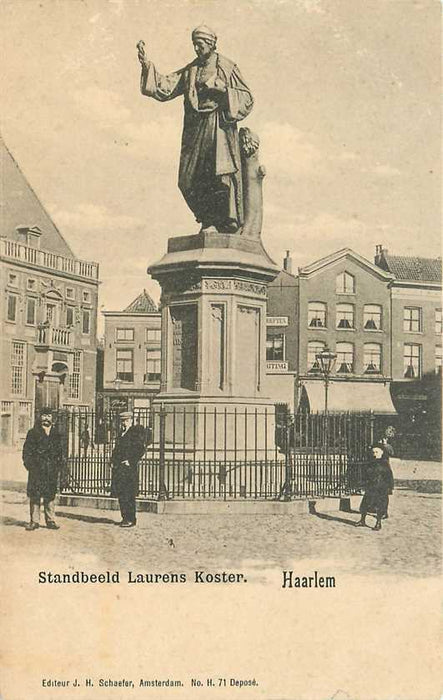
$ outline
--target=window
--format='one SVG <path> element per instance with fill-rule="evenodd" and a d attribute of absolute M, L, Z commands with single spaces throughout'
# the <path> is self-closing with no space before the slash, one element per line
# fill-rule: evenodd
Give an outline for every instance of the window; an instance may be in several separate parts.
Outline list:
<path fill-rule="evenodd" d="M 65 291 L 66 298 L 72 300 L 76 299 L 75 298 L 75 293 L 74 288 L 68 287 L 67 287 Z"/>
<path fill-rule="evenodd" d="M 37 288 L 37 283 L 36 279 L 32 278 L 28 278 L 27 281 L 27 289 L 30 291 L 35 291 Z"/>
<path fill-rule="evenodd" d="M 66 311 L 66 326 L 70 327 L 74 326 L 75 321 L 74 320 L 75 311 L 74 307 L 70 306 L 67 306 Z"/>
<path fill-rule="evenodd" d="M 147 349 L 146 356 L 146 369 L 145 382 L 156 381 L 160 380 L 161 376 L 161 351 L 158 349 Z"/>
<path fill-rule="evenodd" d="M 50 324 L 52 324 L 57 325 L 56 320 L 56 316 L 57 308 L 56 304 L 51 303 L 47 303 L 46 306 L 46 321 Z"/>
<path fill-rule="evenodd" d="M 308 326 L 311 328 L 326 328 L 326 304 L 321 302 L 309 302 L 308 307 Z"/>
<path fill-rule="evenodd" d="M 133 382 L 133 351 L 130 349 L 117 349 L 116 354 L 116 377 L 122 381 Z"/>
<path fill-rule="evenodd" d="M 308 365 L 307 369 L 309 373 L 316 373 L 320 372 L 321 367 L 317 359 L 316 360 L 316 355 L 322 352 L 325 348 L 325 343 L 320 341 L 309 341 L 308 344 Z"/>
<path fill-rule="evenodd" d="M 18 297 L 13 294 L 7 294 L 7 320 L 14 322 L 16 321 L 17 313 L 17 301 Z"/>
<path fill-rule="evenodd" d="M 14 395 L 23 395 L 25 390 L 25 374 L 26 352 L 26 343 L 19 341 L 12 341 L 11 350 L 11 393 Z"/>
<path fill-rule="evenodd" d="M 435 373 L 441 375 L 442 373 L 442 347 L 440 346 L 436 346 L 435 351 Z"/>
<path fill-rule="evenodd" d="M 92 302 L 91 301 L 91 293 L 88 291 L 83 290 L 82 296 L 83 302 L 88 303 Z"/>
<path fill-rule="evenodd" d="M 126 341 L 134 341 L 134 329 L 132 328 L 128 328 L 124 329 L 120 328 L 116 328 L 116 340 L 117 342 Z"/>
<path fill-rule="evenodd" d="M 376 343 L 368 343 L 364 345 L 364 374 L 381 374 L 381 345 Z"/>
<path fill-rule="evenodd" d="M 343 294 L 348 294 L 355 293 L 355 280 L 354 276 L 346 272 L 344 272 L 337 276 L 336 281 L 336 293 Z"/>
<path fill-rule="evenodd" d="M 382 310 L 381 306 L 377 305 L 368 305 L 370 304 L 364 306 L 364 317 L 363 322 L 365 330 L 381 330 L 382 326 Z"/>
<path fill-rule="evenodd" d="M 148 329 L 150 328 L 146 329 L 146 342 L 152 344 L 160 344 L 161 342 L 161 329 Z"/>
<path fill-rule="evenodd" d="M 8 283 L 9 285 L 14 287 L 18 287 L 18 275 L 14 273 L 8 273 Z"/>
<path fill-rule="evenodd" d="M 72 371 L 69 376 L 68 395 L 70 399 L 77 399 L 77 400 L 81 398 L 81 377 L 82 359 L 82 355 L 80 351 L 75 351 L 73 359 L 73 366 Z"/>
<path fill-rule="evenodd" d="M 337 356 L 336 365 L 338 374 L 348 374 L 353 373 L 354 369 L 354 347 L 352 343 L 336 343 L 336 352 Z"/>
<path fill-rule="evenodd" d="M 27 298 L 26 315 L 26 324 L 31 325 L 35 325 L 36 321 L 36 313 L 37 301 L 35 298 L 29 297 Z"/>
<path fill-rule="evenodd" d="M 336 327 L 340 329 L 350 329 L 354 328 L 354 306 L 351 304 L 337 304 L 336 311 Z"/>
<path fill-rule="evenodd" d="M 404 378 L 419 378 L 421 375 L 421 346 L 416 344 L 411 344 L 407 343 L 409 344 L 404 344 Z"/>
<path fill-rule="evenodd" d="M 284 333 L 282 332 L 273 333 L 268 329 L 266 340 L 266 360 L 271 361 L 284 361 Z"/>
<path fill-rule="evenodd" d="M 441 335 L 442 333 L 442 309 L 436 309 L 435 312 L 435 333 Z"/>
<path fill-rule="evenodd" d="M 403 325 L 404 331 L 409 332 L 421 332 L 422 328 L 421 319 L 421 308 L 415 307 L 404 307 L 404 320 Z"/>
<path fill-rule="evenodd" d="M 82 313 L 82 333 L 85 334 L 89 334 L 90 332 L 90 310 L 88 309 L 84 309 Z"/>

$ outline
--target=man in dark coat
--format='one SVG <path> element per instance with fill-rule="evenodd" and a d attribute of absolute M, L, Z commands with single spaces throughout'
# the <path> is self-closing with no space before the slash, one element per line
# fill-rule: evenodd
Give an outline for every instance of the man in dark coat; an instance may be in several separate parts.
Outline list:
<path fill-rule="evenodd" d="M 54 519 L 55 512 L 54 507 L 59 475 L 63 460 L 63 452 L 60 436 L 53 424 L 53 414 L 50 408 L 45 407 L 41 410 L 39 420 L 33 428 L 28 431 L 23 448 L 23 463 L 28 472 L 27 494 L 30 500 L 30 523 L 26 527 L 27 532 L 38 529 L 40 520 L 40 505 L 43 498 L 44 513 L 47 528 L 55 530 L 59 528 Z"/>
<path fill-rule="evenodd" d="M 120 416 L 120 433 L 117 438 L 111 458 L 112 470 L 111 496 L 118 497 L 122 519 L 120 527 L 132 527 L 136 525 L 136 498 L 139 488 L 138 463 L 145 451 L 146 445 L 146 436 L 145 429 L 140 425 L 133 425 L 132 412 L 122 412 Z"/>
<path fill-rule="evenodd" d="M 361 502 L 360 509 L 361 517 L 360 521 L 355 524 L 358 526 L 366 526 L 366 515 L 369 513 L 376 515 L 376 523 L 373 529 L 377 531 L 381 529 L 381 520 L 386 516 L 389 502 L 389 495 L 393 493 L 394 483 L 393 474 L 389 464 L 389 458 L 388 454 L 381 445 L 377 445 L 372 448 L 372 453 L 366 476 L 365 493 Z"/>

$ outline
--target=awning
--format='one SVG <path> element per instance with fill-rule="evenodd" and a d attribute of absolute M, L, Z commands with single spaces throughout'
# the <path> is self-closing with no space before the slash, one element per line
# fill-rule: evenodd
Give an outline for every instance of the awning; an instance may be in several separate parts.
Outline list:
<path fill-rule="evenodd" d="M 328 412 L 367 412 L 371 411 L 375 414 L 396 414 L 389 390 L 389 385 L 383 383 L 357 382 L 338 382 L 330 381 L 328 395 Z M 305 381 L 303 385 L 299 407 L 309 407 L 310 412 L 324 411 L 325 397 L 325 387 L 323 381 Z"/>

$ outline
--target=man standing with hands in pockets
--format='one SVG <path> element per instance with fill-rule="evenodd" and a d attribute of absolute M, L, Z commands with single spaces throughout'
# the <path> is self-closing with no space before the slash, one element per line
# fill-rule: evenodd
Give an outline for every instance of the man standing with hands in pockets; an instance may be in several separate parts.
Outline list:
<path fill-rule="evenodd" d="M 117 438 L 111 458 L 112 472 L 111 496 L 118 497 L 122 519 L 119 526 L 128 528 L 136 526 L 136 499 L 139 489 L 138 463 L 144 453 L 146 445 L 145 429 L 140 425 L 133 425 L 132 413 L 128 411 L 120 413 L 120 432 Z"/>

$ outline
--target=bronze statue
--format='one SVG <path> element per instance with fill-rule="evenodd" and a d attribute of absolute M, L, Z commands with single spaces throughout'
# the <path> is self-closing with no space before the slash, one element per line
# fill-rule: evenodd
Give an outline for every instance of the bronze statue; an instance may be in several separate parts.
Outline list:
<path fill-rule="evenodd" d="M 236 65 L 216 52 L 217 37 L 213 31 L 204 25 L 192 31 L 192 39 L 197 58 L 185 67 L 168 75 L 160 75 L 151 61 L 146 57 L 144 41 L 137 43 L 139 61 L 142 67 L 141 78 L 141 93 L 160 101 L 167 101 L 179 96 L 184 95 L 184 119 L 178 185 L 187 203 L 204 230 L 215 230 L 230 233 L 240 232 L 244 222 L 243 178 L 237 122 L 248 116 L 253 106 L 253 98 Z"/>

